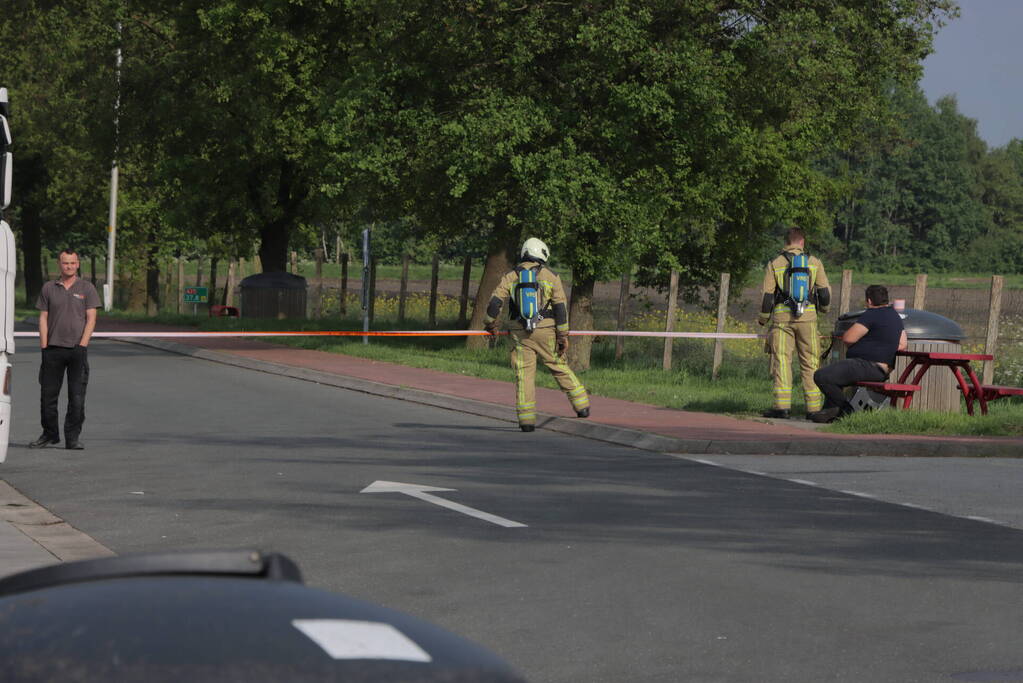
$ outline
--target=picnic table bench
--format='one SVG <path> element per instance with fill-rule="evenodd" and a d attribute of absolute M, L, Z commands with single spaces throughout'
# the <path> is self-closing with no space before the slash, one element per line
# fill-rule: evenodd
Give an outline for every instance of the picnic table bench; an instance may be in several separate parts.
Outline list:
<path fill-rule="evenodd" d="M 979 402 L 982 414 L 988 414 L 987 402 L 1013 396 L 1023 396 L 1023 388 L 982 384 L 971 365 L 972 361 L 993 361 L 993 356 L 988 354 L 940 352 L 932 351 L 899 351 L 897 355 L 911 358 L 910 362 L 900 375 L 897 382 L 856 382 L 856 386 L 864 387 L 871 391 L 890 397 L 892 406 L 897 407 L 898 400 L 902 398 L 902 409 L 908 409 L 911 405 L 915 394 L 921 389 L 920 382 L 927 371 L 934 366 L 948 367 L 952 372 L 966 403 L 968 415 L 974 415 L 974 402 Z M 911 383 L 906 381 L 913 375 Z"/>
<path fill-rule="evenodd" d="M 1015 387 L 995 385 L 981 385 L 979 394 L 975 387 L 968 386 L 968 392 L 964 393 L 964 398 L 967 404 L 968 412 L 972 415 L 972 404 L 974 400 L 979 400 L 983 399 L 982 409 L 984 414 L 986 414 L 986 403 L 1002 398 L 1014 396 L 1023 396 L 1023 387 Z"/>
<path fill-rule="evenodd" d="M 855 386 L 863 387 L 875 393 L 882 394 L 890 398 L 892 408 L 897 407 L 897 400 L 901 398 L 911 400 L 913 394 L 921 389 L 920 384 L 910 384 L 882 382 L 863 381 L 855 383 Z"/>

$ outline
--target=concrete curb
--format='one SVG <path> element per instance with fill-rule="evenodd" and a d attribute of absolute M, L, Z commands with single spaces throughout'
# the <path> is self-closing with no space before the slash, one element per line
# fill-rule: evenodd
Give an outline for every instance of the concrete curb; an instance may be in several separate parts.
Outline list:
<path fill-rule="evenodd" d="M 55 560 L 65 562 L 110 556 L 115 554 L 90 536 L 78 530 L 19 492 L 5 481 L 0 480 L 0 522 L 7 522 L 54 556 Z"/>
<path fill-rule="evenodd" d="M 1023 447 L 1018 443 L 995 441 L 973 442 L 899 439 L 895 440 L 872 439 L 868 436 L 856 441 L 841 438 L 761 441 L 682 439 L 595 422 L 540 413 L 537 424 L 539 428 L 653 452 L 690 455 L 753 454 L 796 455 L 955 457 L 1023 457 Z M 161 339 L 126 339 L 121 341 L 228 365 L 322 384 L 516 423 L 512 407 L 382 383 L 198 348 Z"/>

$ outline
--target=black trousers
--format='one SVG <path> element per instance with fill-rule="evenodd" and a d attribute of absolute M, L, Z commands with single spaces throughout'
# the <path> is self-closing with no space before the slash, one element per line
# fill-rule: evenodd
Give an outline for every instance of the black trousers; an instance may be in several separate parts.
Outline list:
<path fill-rule="evenodd" d="M 44 435 L 55 441 L 59 441 L 58 420 L 58 401 L 65 373 L 68 379 L 68 406 L 64 424 L 65 441 L 69 443 L 78 440 L 85 418 L 85 398 L 89 375 L 89 367 L 86 347 L 76 346 L 71 348 L 50 346 L 43 349 L 39 377 L 41 392 L 41 422 Z"/>
<path fill-rule="evenodd" d="M 825 397 L 824 409 L 837 408 L 844 413 L 852 412 L 852 406 L 844 395 L 843 388 L 854 384 L 860 381 L 884 381 L 889 375 L 875 363 L 863 359 L 854 358 L 840 360 L 823 367 L 816 371 L 813 379 Z"/>

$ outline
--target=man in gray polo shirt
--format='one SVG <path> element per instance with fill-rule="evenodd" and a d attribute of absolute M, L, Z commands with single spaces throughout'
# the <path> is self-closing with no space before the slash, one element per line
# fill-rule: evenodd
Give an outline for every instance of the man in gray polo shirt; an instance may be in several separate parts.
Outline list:
<path fill-rule="evenodd" d="M 85 416 L 84 407 L 89 374 L 87 348 L 96 324 L 96 316 L 100 301 L 97 291 L 91 283 L 78 277 L 79 257 L 73 249 L 67 248 L 59 254 L 61 278 L 44 284 L 35 306 L 40 310 L 39 334 L 42 357 L 39 379 L 41 388 L 41 419 L 43 434 L 29 447 L 41 448 L 60 443 L 58 427 L 58 400 L 65 373 L 68 380 L 68 407 L 64 425 L 65 444 L 67 449 L 80 450 L 84 447 L 79 439 Z"/>

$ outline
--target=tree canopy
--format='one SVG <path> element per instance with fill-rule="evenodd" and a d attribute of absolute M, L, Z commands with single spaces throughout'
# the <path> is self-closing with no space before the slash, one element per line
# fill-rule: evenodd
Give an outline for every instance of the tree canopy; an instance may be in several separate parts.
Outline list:
<path fill-rule="evenodd" d="M 718 271 L 744 273 L 774 245 L 783 225 L 802 224 L 832 256 L 882 267 L 1020 267 L 1020 219 L 1023 208 L 1023 153 L 1019 142 L 989 151 L 951 98 L 929 105 L 916 84 L 934 32 L 957 12 L 952 0 L 609 0 L 575 3 L 486 0 L 157 0 L 10 0 L 0 18 L 0 39 L 8 52 L 1 77 L 19 114 L 17 220 L 27 263 L 38 260 L 38 247 L 70 238 L 102 253 L 108 165 L 116 158 L 122 171 L 124 255 L 152 270 L 159 254 L 188 252 L 199 242 L 223 258 L 258 252 L 265 270 L 284 270 L 289 247 L 315 244 L 340 226 L 389 225 L 388 254 L 418 245 L 488 254 L 480 297 L 507 266 L 511 250 L 526 234 L 543 237 L 573 274 L 573 320 L 584 327 L 592 283 L 638 265 L 643 283 L 662 285 L 673 268 L 688 289 L 715 282 Z M 119 46 L 125 60 L 118 70 L 113 56 Z"/>

